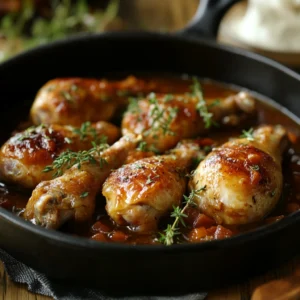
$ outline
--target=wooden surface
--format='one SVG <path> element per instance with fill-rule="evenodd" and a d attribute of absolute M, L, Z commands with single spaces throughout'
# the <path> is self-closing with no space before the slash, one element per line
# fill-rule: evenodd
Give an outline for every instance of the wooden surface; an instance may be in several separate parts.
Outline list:
<path fill-rule="evenodd" d="M 137 26 L 144 28 L 151 28 L 154 30 L 161 29 L 159 30 L 172 31 L 181 28 L 191 19 L 198 5 L 198 0 L 122 0 L 122 16 L 126 18 L 130 18 L 131 22 Z M 252 300 L 300 299 L 299 293 L 296 292 L 285 296 L 278 289 L 278 295 L 270 295 L 269 292 L 275 284 L 278 288 L 280 284 L 276 283 L 271 286 L 264 288 L 261 293 L 258 291 L 253 294 L 255 288 L 271 280 L 278 279 L 295 274 L 300 274 L 300 258 L 294 258 L 288 263 L 278 269 L 269 271 L 267 274 L 262 274 L 260 277 L 252 278 L 242 284 L 233 286 L 220 290 L 209 291 L 207 300 L 247 300 L 252 298 Z M 25 285 L 13 283 L 8 277 L 4 270 L 3 266 L 0 262 L 0 295 L 2 295 L 2 299 L 9 300 L 17 300 L 33 299 L 39 300 L 51 299 L 48 297 L 37 295 L 28 292 Z M 300 286 L 300 277 L 296 277 Z"/>

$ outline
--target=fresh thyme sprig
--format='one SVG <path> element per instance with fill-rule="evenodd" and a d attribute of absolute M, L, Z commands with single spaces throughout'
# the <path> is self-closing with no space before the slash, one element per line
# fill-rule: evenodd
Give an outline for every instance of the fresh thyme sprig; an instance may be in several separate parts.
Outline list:
<path fill-rule="evenodd" d="M 259 165 L 252 165 L 251 167 L 250 165 L 251 170 L 257 171 L 261 170 L 260 169 Z"/>
<path fill-rule="evenodd" d="M 28 128 L 24 131 L 25 132 L 20 133 L 18 137 L 18 141 L 22 141 L 26 139 L 30 138 L 30 137 L 32 134 L 37 128 L 38 127 L 32 126 Z"/>
<path fill-rule="evenodd" d="M 139 142 L 136 149 L 143 152 L 153 152 L 157 154 L 159 153 L 159 151 L 155 146 L 154 144 L 147 144 L 147 142 L 142 140 L 142 141 Z"/>
<path fill-rule="evenodd" d="M 84 151 L 74 152 L 69 149 L 62 153 L 53 161 L 52 165 L 49 165 L 44 168 L 43 172 L 47 172 L 54 171 L 53 178 L 57 177 L 62 175 L 66 170 L 71 168 L 72 166 L 77 165 L 77 168 L 80 169 L 83 163 L 88 162 L 92 164 L 99 164 L 100 168 L 101 168 L 107 163 L 105 159 L 101 157 L 101 152 L 108 148 L 108 144 L 102 144 L 98 145 L 94 142 L 92 142 L 93 148 Z"/>
<path fill-rule="evenodd" d="M 152 119 L 152 121 L 148 130 L 144 131 L 143 135 L 147 136 L 151 133 L 158 133 L 161 129 L 163 133 L 165 135 L 175 135 L 175 132 L 172 131 L 170 127 L 171 124 L 176 117 L 178 112 L 178 108 L 176 107 L 169 107 L 166 109 L 160 107 L 155 93 L 151 93 L 149 96 L 149 102 L 151 106 L 150 109 L 150 116 Z"/>
<path fill-rule="evenodd" d="M 22 132 L 17 135 L 18 136 L 17 140 L 19 141 L 23 141 L 30 138 L 35 134 L 39 132 L 39 130 L 47 128 L 45 124 L 41 124 L 37 126 L 31 126 Z M 44 138 L 49 139 L 49 135 L 48 137 L 47 132 L 44 132 Z M 49 127 L 49 134 L 51 134 L 50 129 L 52 127 Z"/>
<path fill-rule="evenodd" d="M 197 190 L 192 190 L 189 195 L 189 196 L 184 195 L 184 205 L 181 209 L 179 206 L 173 206 L 173 212 L 171 213 L 171 217 L 175 218 L 174 222 L 172 224 L 168 224 L 167 228 L 162 232 L 164 233 L 160 233 L 159 242 L 168 246 L 173 244 L 175 236 L 181 235 L 180 234 L 180 229 L 178 225 L 181 223 L 181 225 L 185 227 L 186 225 L 184 220 L 187 216 L 185 213 L 186 209 L 190 206 L 196 205 L 195 204 L 194 199 L 196 195 L 200 193 L 201 191 L 205 191 L 206 190 L 206 186 L 204 186 Z"/>
<path fill-rule="evenodd" d="M 128 112 L 135 113 L 139 113 L 140 111 L 140 109 L 138 105 L 139 98 L 131 97 L 128 98 L 129 103 L 127 109 Z"/>
<path fill-rule="evenodd" d="M 251 128 L 247 131 L 248 130 L 243 130 L 242 133 L 243 134 L 239 137 L 244 138 L 245 138 L 249 140 L 250 141 L 254 141 L 254 137 L 253 132 L 254 134 L 254 130 L 255 129 Z"/>
<path fill-rule="evenodd" d="M 217 123 L 212 120 L 214 114 L 208 111 L 208 107 L 205 100 L 204 99 L 202 88 L 200 82 L 195 78 L 193 78 L 194 83 L 193 84 L 191 87 L 192 91 L 192 95 L 196 97 L 198 101 L 196 108 L 198 111 L 204 122 L 205 128 L 209 128 L 213 125 L 217 125 Z M 216 103 L 213 105 L 217 105 L 217 101 Z"/>
<path fill-rule="evenodd" d="M 61 91 L 61 95 L 65 100 L 69 102 L 73 102 L 73 99 L 74 101 L 72 94 L 71 96 L 70 92 L 66 91 L 62 90 L 64 91 Z"/>
<path fill-rule="evenodd" d="M 85 140 L 89 138 L 93 138 L 91 139 L 97 144 L 106 144 L 107 142 L 107 137 L 105 136 L 98 136 L 96 129 L 91 125 L 91 122 L 83 122 L 80 128 L 77 128 L 73 129 L 73 132 L 78 135 L 79 135 L 80 139 L 81 140 Z"/>

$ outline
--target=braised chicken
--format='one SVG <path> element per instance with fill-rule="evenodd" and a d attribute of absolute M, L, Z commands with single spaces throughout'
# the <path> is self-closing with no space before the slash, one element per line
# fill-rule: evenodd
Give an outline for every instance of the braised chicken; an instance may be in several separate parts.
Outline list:
<path fill-rule="evenodd" d="M 264 126 L 260 127 L 253 132 L 246 132 L 245 137 L 232 140 L 213 150 L 198 166 L 190 183 L 190 187 L 195 191 L 202 189 L 201 193 L 196 194 L 195 200 L 202 212 L 211 217 L 219 224 L 243 224 L 255 222 L 260 220 L 270 213 L 277 203 L 282 192 L 283 181 L 282 168 L 282 156 L 288 145 L 287 132 L 281 125 L 276 126 Z"/>
<path fill-rule="evenodd" d="M 68 170 L 61 176 L 52 180 L 41 182 L 34 190 L 31 197 L 28 202 L 24 214 L 25 219 L 29 220 L 36 224 L 49 228 L 57 229 L 69 219 L 73 219 L 77 222 L 87 221 L 91 218 L 95 208 L 95 199 L 96 195 L 101 189 L 103 183 L 113 168 L 114 169 L 120 167 L 125 161 L 129 151 L 135 148 L 138 140 L 134 137 L 130 136 L 124 136 L 109 148 L 101 152 L 96 150 L 90 153 L 86 160 L 81 161 Z"/>
<path fill-rule="evenodd" d="M 124 225 L 129 225 L 133 230 L 141 233 L 145 232 L 154 231 L 157 227 L 159 219 L 170 211 L 172 207 L 180 205 L 184 193 L 186 189 L 187 179 L 187 175 L 194 161 L 203 156 L 204 152 L 200 150 L 197 143 L 191 141 L 182 143 L 168 154 L 141 159 L 133 163 L 125 165 L 115 171 L 108 177 L 103 186 L 102 192 L 105 197 L 107 202 L 106 209 L 108 214 L 117 224 Z"/>
<path fill-rule="evenodd" d="M 31 108 L 30 115 L 33 123 L 37 125 L 42 124 L 58 124 L 78 126 L 82 123 L 87 121 L 94 122 L 102 120 L 106 121 L 111 119 L 115 112 L 128 104 L 128 97 L 131 95 L 137 96 L 141 93 L 147 93 L 157 90 L 166 90 L 165 86 L 160 86 L 156 83 L 152 81 L 147 81 L 130 76 L 123 81 L 112 81 L 82 78 L 57 78 L 46 83 L 39 91 Z"/>
<path fill-rule="evenodd" d="M 101 242 L 136 244 L 161 244 L 196 243 L 227 238 L 282 219 L 291 213 L 300 210 L 300 133 L 299 124 L 287 114 L 266 102 L 255 99 L 247 92 L 237 92 L 229 87 L 209 80 L 199 81 L 186 75 L 179 78 L 174 77 L 146 75 L 140 78 L 130 76 L 124 79 L 70 78 L 58 78 L 47 83 L 39 90 L 30 112 L 31 121 L 35 126 L 21 132 L 28 120 L 28 112 L 24 112 L 21 122 L 11 138 L 6 143 L 7 129 L 3 128 L 1 138 L 5 142 L 0 150 L 0 206 L 37 225 L 92 239 Z M 105 122 L 110 119 L 114 125 Z"/>
<path fill-rule="evenodd" d="M 130 105 L 122 121 L 122 133 L 125 134 L 131 133 L 143 135 L 144 141 L 158 152 L 163 152 L 172 148 L 181 140 L 187 138 L 194 138 L 207 132 L 209 127 L 213 127 L 218 124 L 218 127 L 231 126 L 236 126 L 241 124 L 247 119 L 253 117 L 255 110 L 255 100 L 246 93 L 242 93 L 219 100 L 213 99 L 206 99 L 206 106 L 203 99 L 198 98 L 203 96 L 178 95 L 158 94 L 151 93 L 148 97 Z M 201 116 L 201 109 L 204 114 Z"/>
<path fill-rule="evenodd" d="M 71 126 L 55 125 L 42 125 L 35 127 L 31 127 L 22 132 L 20 132 L 11 137 L 0 149 L 0 176 L 2 180 L 9 183 L 13 183 L 26 188 L 33 188 L 42 181 L 51 179 L 54 171 L 44 172 L 46 166 L 51 164 L 60 154 L 68 149 L 73 151 L 86 150 L 92 147 L 91 142 L 101 140 L 110 144 L 116 141 L 120 135 L 120 130 L 115 125 L 102 121 L 93 124 L 87 123 L 82 124 L 81 128 L 76 128 Z"/>

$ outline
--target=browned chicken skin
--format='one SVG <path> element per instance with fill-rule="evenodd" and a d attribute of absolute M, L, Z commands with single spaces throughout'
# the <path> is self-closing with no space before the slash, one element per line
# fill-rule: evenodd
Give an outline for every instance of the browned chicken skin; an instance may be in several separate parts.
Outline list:
<path fill-rule="evenodd" d="M 85 130 L 81 130 L 80 134 L 76 133 L 79 129 L 71 126 L 55 125 L 42 125 L 35 127 L 31 127 L 24 131 L 16 134 L 12 137 L 1 147 L 0 154 L 0 178 L 6 182 L 13 183 L 28 188 L 33 188 L 42 181 L 51 179 L 54 172 L 43 172 L 45 167 L 52 164 L 55 158 L 68 149 L 74 151 L 86 150 L 92 147 L 91 141 L 107 137 L 107 143 L 111 144 L 119 138 L 120 134 L 120 130 L 116 126 L 106 122 L 101 121 L 93 124 L 85 123 Z"/>
<path fill-rule="evenodd" d="M 258 221 L 270 213 L 277 203 L 281 195 L 283 182 L 281 165 L 283 152 L 286 150 L 288 143 L 287 133 L 283 126 L 263 126 L 255 130 L 252 136 L 233 140 L 226 143 L 212 151 L 198 166 L 190 183 L 190 187 L 195 190 L 205 187 L 205 190 L 194 198 L 201 210 L 207 215 L 214 218 L 217 223 L 230 224 L 243 224 Z"/>
<path fill-rule="evenodd" d="M 36 224 L 49 228 L 57 229 L 65 222 L 70 219 L 74 219 L 77 222 L 86 221 L 91 218 L 95 208 L 95 199 L 96 195 L 102 187 L 103 183 L 113 168 L 114 169 L 120 167 L 125 161 L 129 152 L 136 147 L 137 139 L 131 136 L 125 136 L 99 155 L 98 153 L 93 154 L 94 161 L 89 161 L 82 163 L 80 169 L 78 165 L 74 165 L 71 169 L 67 170 L 62 176 L 52 180 L 41 182 L 34 190 L 25 210 L 24 215 L 25 219 L 29 220 Z"/>
<path fill-rule="evenodd" d="M 106 198 L 107 202 L 106 209 L 109 215 L 117 224 L 124 225 L 128 225 L 134 230 L 142 233 L 155 230 L 160 217 L 167 214 L 174 206 L 180 205 L 184 193 L 186 189 L 187 175 L 194 160 L 198 158 L 204 154 L 195 142 L 187 142 L 181 144 L 169 154 L 145 158 L 124 166 L 111 173 L 103 185 L 102 193 Z"/>
<path fill-rule="evenodd" d="M 164 86 L 158 87 L 156 83 L 151 81 L 146 81 L 131 76 L 121 81 L 112 81 L 82 78 L 59 78 L 51 80 L 44 85 L 39 91 L 32 106 L 30 113 L 31 118 L 34 124 L 58 124 L 78 126 L 82 123 L 87 121 L 94 122 L 102 120 L 106 121 L 111 119 L 118 108 L 127 105 L 128 96 L 132 95 L 136 96 L 140 93 L 148 93 L 157 89 L 166 89 Z"/>
<path fill-rule="evenodd" d="M 132 133 L 137 134 L 142 134 L 145 142 L 153 147 L 159 152 L 163 152 L 172 148 L 181 140 L 187 138 L 194 138 L 208 131 L 207 130 L 197 108 L 199 101 L 196 97 L 185 95 L 177 95 L 155 94 L 151 93 L 146 99 L 139 100 L 134 107 L 129 107 L 129 109 L 125 114 L 122 123 L 122 134 Z M 216 106 L 216 99 L 207 99 L 206 102 L 209 112 L 213 114 L 212 121 L 217 123 L 221 126 L 235 126 L 240 124 L 246 119 L 254 114 L 255 110 L 255 100 L 246 93 L 242 92 L 234 96 L 231 96 L 221 100 Z"/>

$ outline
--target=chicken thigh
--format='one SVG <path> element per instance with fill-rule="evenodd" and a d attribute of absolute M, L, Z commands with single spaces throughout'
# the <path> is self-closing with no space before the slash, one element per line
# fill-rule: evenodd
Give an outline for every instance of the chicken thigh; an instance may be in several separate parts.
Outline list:
<path fill-rule="evenodd" d="M 125 161 L 129 152 L 136 147 L 138 140 L 132 136 L 124 136 L 109 148 L 100 153 L 97 151 L 90 153 L 88 157 L 72 167 L 61 176 L 52 180 L 41 182 L 34 190 L 23 215 L 24 218 L 36 224 L 48 228 L 57 229 L 68 220 L 73 219 L 77 222 L 81 222 L 89 220 L 92 216 L 94 212 L 96 195 L 101 189 L 103 183 L 111 171 L 121 166 Z"/>
<path fill-rule="evenodd" d="M 280 125 L 276 126 L 264 126 L 260 127 L 253 132 L 247 132 L 244 137 L 230 141 L 215 149 L 199 164 L 190 182 L 191 189 L 196 191 L 200 189 L 205 189 L 198 196 L 196 192 L 195 201 L 203 213 L 211 217 L 219 224 L 244 224 L 258 221 L 270 213 L 277 203 L 282 192 L 283 180 L 282 169 L 281 165 L 282 161 L 282 155 L 288 145 L 287 131 Z"/>
<path fill-rule="evenodd" d="M 160 217 L 167 214 L 174 206 L 180 205 L 184 193 L 186 189 L 187 180 L 186 176 L 195 160 L 204 154 L 200 149 L 196 142 L 189 141 L 181 144 L 169 154 L 145 158 L 124 166 L 111 173 L 103 185 L 102 193 L 106 198 L 107 202 L 106 209 L 109 215 L 117 224 L 124 225 L 129 225 L 133 230 L 141 233 L 150 232 L 156 229 Z"/>
<path fill-rule="evenodd" d="M 187 95 L 176 95 L 156 94 L 152 93 L 145 99 L 140 100 L 133 105 L 129 106 L 128 110 L 125 114 L 122 123 L 122 134 L 132 133 L 137 134 L 142 134 L 144 141 L 158 152 L 163 152 L 172 148 L 181 140 L 187 138 L 194 138 L 208 131 L 208 121 L 212 124 L 218 123 L 221 127 L 228 126 L 236 126 L 242 123 L 246 119 L 253 116 L 255 112 L 255 100 L 246 93 L 242 92 L 236 95 L 228 97 L 219 101 L 215 99 L 207 99 L 204 103 L 199 101 L 199 97 Z M 202 104 L 202 116 L 199 112 Z"/>
<path fill-rule="evenodd" d="M 91 142 L 105 138 L 105 142 L 111 144 L 117 140 L 120 134 L 118 127 L 103 121 L 101 121 L 93 124 L 84 123 L 81 128 L 76 128 L 71 126 L 55 125 L 42 125 L 35 127 L 31 127 L 24 131 L 16 134 L 9 139 L 0 149 L 0 177 L 4 182 L 13 183 L 26 188 L 33 188 L 42 181 L 51 179 L 54 172 L 43 172 L 46 166 L 52 164 L 55 158 L 68 149 L 73 151 L 86 150 L 92 147 Z"/>

